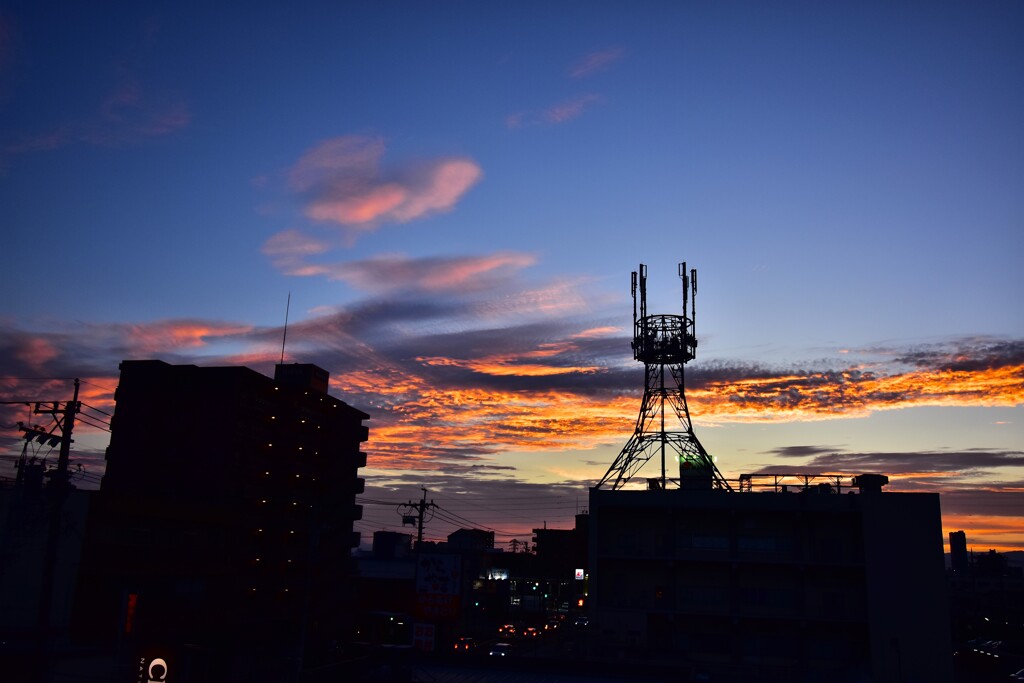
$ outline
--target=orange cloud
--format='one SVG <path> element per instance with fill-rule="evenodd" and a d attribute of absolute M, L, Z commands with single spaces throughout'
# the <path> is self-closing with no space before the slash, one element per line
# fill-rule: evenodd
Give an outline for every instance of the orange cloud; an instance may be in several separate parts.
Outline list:
<path fill-rule="evenodd" d="M 577 339 L 589 339 L 610 336 L 621 332 L 622 328 L 610 326 L 604 326 L 587 329 L 572 335 L 572 338 Z"/>
<path fill-rule="evenodd" d="M 204 322 L 180 321 L 164 321 L 150 324 L 132 326 L 128 328 L 128 338 L 135 351 L 142 353 L 157 353 L 183 349 L 192 349 L 202 347 L 212 338 L 242 334 L 252 330 L 252 326 L 232 324 L 219 324 Z"/>
<path fill-rule="evenodd" d="M 776 421 L 809 420 L 861 416 L 873 411 L 925 406 L 1015 406 L 1024 403 L 1024 365 L 971 370 L 925 370 L 882 376 L 851 370 L 842 372 L 816 373 L 712 382 L 699 389 L 688 390 L 687 395 L 706 417 L 736 421 Z"/>
<path fill-rule="evenodd" d="M 462 360 L 438 358 L 416 358 L 428 365 L 443 365 L 466 368 L 475 372 L 495 376 L 505 376 L 534 377 L 560 375 L 576 373 L 592 373 L 601 370 L 596 366 L 581 366 L 563 367 L 546 365 L 522 363 L 510 358 L 498 358 L 471 360 Z"/>
<path fill-rule="evenodd" d="M 1020 517 L 1007 516 L 943 513 L 942 518 L 944 541 L 948 548 L 949 532 L 961 530 L 966 532 L 969 550 L 977 552 L 986 552 L 991 549 L 1001 552 L 1024 550 L 1024 525 Z"/>
<path fill-rule="evenodd" d="M 616 443 L 622 439 L 635 417 L 636 406 L 633 400 L 593 401 L 570 392 L 496 392 L 489 390 L 470 389 L 442 391 L 425 388 L 422 392 L 395 407 L 396 422 L 372 426 L 369 448 L 379 455 L 373 466 L 380 468 L 443 468 L 445 460 L 454 456 L 474 458 L 501 451 L 578 450 Z"/>

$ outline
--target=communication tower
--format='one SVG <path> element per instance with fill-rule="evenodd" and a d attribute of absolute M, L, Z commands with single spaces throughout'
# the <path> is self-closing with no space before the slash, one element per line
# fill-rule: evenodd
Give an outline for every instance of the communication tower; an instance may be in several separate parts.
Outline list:
<path fill-rule="evenodd" d="M 621 488 L 656 454 L 660 455 L 661 468 L 660 477 L 648 479 L 648 487 L 662 490 L 671 484 L 683 489 L 713 489 L 732 490 L 694 433 L 684 391 L 684 365 L 695 358 L 697 343 L 695 332 L 695 297 L 697 289 L 696 269 L 688 271 L 684 262 L 678 265 L 678 274 L 682 282 L 682 315 L 662 314 L 648 315 L 646 296 L 647 267 L 643 264 L 632 275 L 633 317 L 634 338 L 632 344 L 634 358 L 645 365 L 645 389 L 634 432 L 610 468 L 595 488 L 607 486 L 613 490 Z M 670 459 L 678 464 L 678 479 L 668 477 L 667 467 Z"/>

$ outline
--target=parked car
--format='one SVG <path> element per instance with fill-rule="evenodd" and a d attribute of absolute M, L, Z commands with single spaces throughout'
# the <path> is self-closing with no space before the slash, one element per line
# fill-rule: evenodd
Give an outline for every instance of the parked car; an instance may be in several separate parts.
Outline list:
<path fill-rule="evenodd" d="M 475 650 L 477 646 L 476 641 L 470 637 L 459 637 L 454 644 L 454 650 L 458 652 L 471 652 Z"/>

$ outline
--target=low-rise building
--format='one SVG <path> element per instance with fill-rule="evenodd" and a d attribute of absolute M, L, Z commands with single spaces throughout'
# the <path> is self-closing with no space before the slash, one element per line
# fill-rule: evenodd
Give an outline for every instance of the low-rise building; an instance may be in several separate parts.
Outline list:
<path fill-rule="evenodd" d="M 674 662 L 687 671 L 714 673 L 714 680 L 805 681 L 951 681 L 951 660 L 948 603 L 938 494 L 882 492 L 885 476 L 865 475 L 854 479 L 855 488 L 842 489 L 841 482 L 787 487 L 776 484 L 763 491 L 741 486 L 741 493 L 718 490 L 590 490 L 590 615 L 595 651 L 651 662 Z"/>

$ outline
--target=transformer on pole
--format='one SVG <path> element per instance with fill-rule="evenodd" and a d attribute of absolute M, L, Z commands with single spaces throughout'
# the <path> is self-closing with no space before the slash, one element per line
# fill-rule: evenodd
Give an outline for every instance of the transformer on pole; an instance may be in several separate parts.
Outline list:
<path fill-rule="evenodd" d="M 660 477 L 648 479 L 648 487 L 655 489 L 665 489 L 670 484 L 683 489 L 711 489 L 732 490 L 694 433 L 684 391 L 684 365 L 695 358 L 697 343 L 694 324 L 697 277 L 695 268 L 687 272 L 686 262 L 679 264 L 678 273 L 682 283 L 682 315 L 660 314 L 648 315 L 646 297 L 647 268 L 642 263 L 632 274 L 632 285 L 634 330 L 632 346 L 635 360 L 642 362 L 645 368 L 645 385 L 642 403 L 634 432 L 610 468 L 595 488 L 607 486 L 613 490 L 621 488 L 656 454 L 660 456 Z M 678 464 L 678 478 L 668 475 L 669 463 Z"/>

